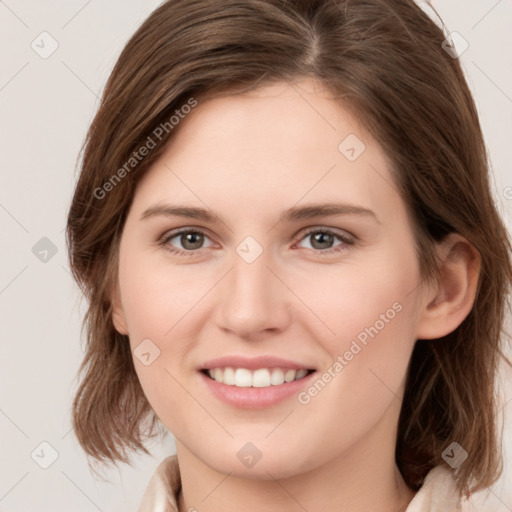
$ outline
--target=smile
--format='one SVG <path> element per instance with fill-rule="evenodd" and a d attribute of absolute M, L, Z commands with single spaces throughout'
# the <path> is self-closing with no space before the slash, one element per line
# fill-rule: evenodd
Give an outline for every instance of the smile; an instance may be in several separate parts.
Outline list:
<path fill-rule="evenodd" d="M 222 383 L 229 386 L 233 386 L 243 388 L 253 387 L 258 388 L 263 388 L 272 386 L 276 386 L 302 379 L 314 370 L 301 369 L 277 368 L 260 368 L 252 371 L 246 368 L 218 367 L 213 369 L 203 370 L 209 377 L 219 383 Z"/>

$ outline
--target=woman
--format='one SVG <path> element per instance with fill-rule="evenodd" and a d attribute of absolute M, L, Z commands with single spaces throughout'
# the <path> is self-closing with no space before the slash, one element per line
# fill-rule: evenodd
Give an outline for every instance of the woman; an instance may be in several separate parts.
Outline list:
<path fill-rule="evenodd" d="M 445 36 L 420 8 L 410 0 L 294 1 L 265 0 L 216 2 L 178 0 L 163 3 L 131 37 L 113 70 L 85 142 L 81 172 L 69 214 L 68 235 L 71 269 L 91 304 L 85 320 L 88 336 L 82 379 L 73 406 L 75 432 L 85 451 L 100 462 L 128 461 L 128 449 L 146 451 L 144 441 L 161 425 L 175 436 L 177 454 L 162 461 L 149 483 L 139 511 L 244 510 L 459 511 L 465 495 L 491 485 L 502 471 L 494 392 L 506 306 L 512 280 L 509 237 L 492 201 L 484 144 L 474 103 L 458 62 L 444 47 Z"/>

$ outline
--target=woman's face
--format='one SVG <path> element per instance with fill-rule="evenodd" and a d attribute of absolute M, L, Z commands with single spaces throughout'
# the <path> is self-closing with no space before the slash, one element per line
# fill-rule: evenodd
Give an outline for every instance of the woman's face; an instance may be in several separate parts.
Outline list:
<path fill-rule="evenodd" d="M 220 472 L 249 477 L 286 477 L 319 467 L 340 458 L 381 457 L 393 458 L 394 438 L 406 370 L 418 331 L 421 286 L 411 223 L 382 149 L 353 117 L 316 82 L 309 80 L 268 86 L 246 94 L 201 101 L 181 123 L 173 141 L 140 182 L 123 231 L 120 248 L 118 302 L 113 316 L 117 330 L 129 335 L 136 370 L 149 403 L 165 426 L 173 433 L 180 448 Z"/>

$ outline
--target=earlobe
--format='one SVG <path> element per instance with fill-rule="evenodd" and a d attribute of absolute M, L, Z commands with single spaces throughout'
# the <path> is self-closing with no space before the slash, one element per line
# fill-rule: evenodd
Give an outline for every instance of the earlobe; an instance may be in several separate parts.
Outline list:
<path fill-rule="evenodd" d="M 112 321 L 116 330 L 121 334 L 128 335 L 128 331 L 126 323 L 126 319 L 124 313 L 123 307 L 119 297 L 119 291 L 117 285 L 116 288 L 112 295 Z"/>
<path fill-rule="evenodd" d="M 422 304 L 416 334 L 416 339 L 433 339 L 440 338 L 454 331 L 463 321 L 472 309 L 476 296 L 480 271 L 480 255 L 473 245 L 460 235 L 451 233 L 438 247 L 439 262 L 439 278 L 435 287 L 431 288 L 429 294 L 425 296 Z"/>

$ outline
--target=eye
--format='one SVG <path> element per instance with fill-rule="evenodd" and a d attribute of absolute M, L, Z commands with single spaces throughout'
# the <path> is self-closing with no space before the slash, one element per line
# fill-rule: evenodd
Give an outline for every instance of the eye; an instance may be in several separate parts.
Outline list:
<path fill-rule="evenodd" d="M 345 251 L 356 242 L 355 237 L 344 232 L 338 232 L 325 228 L 310 228 L 299 241 L 311 239 L 310 246 L 305 248 L 313 250 L 317 254 L 322 256 Z M 205 240 L 210 240 L 208 236 L 202 231 L 195 229 L 183 229 L 178 231 L 167 233 L 160 238 L 159 244 L 173 254 L 181 256 L 192 256 L 204 247 Z M 336 240 L 340 242 L 333 246 Z M 175 246 L 180 243 L 181 248 Z M 211 247 L 213 243 L 208 246 L 206 247 Z"/>
<path fill-rule="evenodd" d="M 313 250 L 320 255 L 325 255 L 333 253 L 341 252 L 348 250 L 348 246 L 354 245 L 355 241 L 355 237 L 346 233 L 337 232 L 324 228 L 310 228 L 303 236 L 300 240 L 311 240 L 309 249 Z M 340 241 L 340 244 L 332 246 L 336 239 Z"/>
<path fill-rule="evenodd" d="M 199 249 L 203 248 L 203 246 L 205 239 L 210 239 L 201 231 L 193 229 L 187 229 L 171 233 L 167 233 L 160 239 L 159 243 L 172 253 L 185 256 L 193 255 Z M 177 243 L 181 244 L 182 248 L 177 248 L 173 245 Z M 172 243 L 176 238 L 177 242 Z"/>

